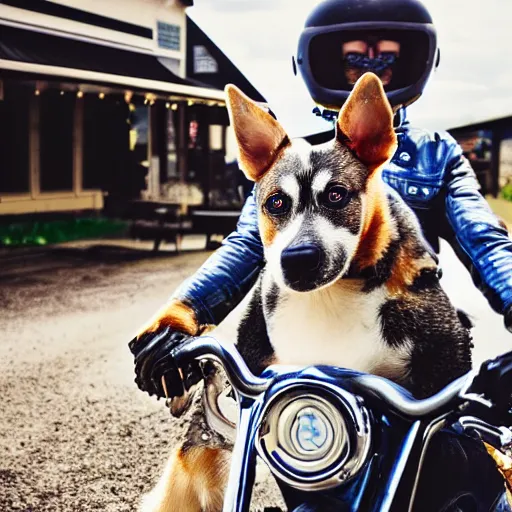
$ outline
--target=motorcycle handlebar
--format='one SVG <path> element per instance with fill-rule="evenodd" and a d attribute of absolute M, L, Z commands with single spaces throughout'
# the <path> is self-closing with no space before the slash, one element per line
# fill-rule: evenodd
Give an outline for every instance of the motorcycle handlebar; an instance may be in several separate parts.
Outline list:
<path fill-rule="evenodd" d="M 400 391 L 400 387 L 383 378 L 368 374 L 362 374 L 351 381 L 361 393 L 366 395 L 371 394 L 384 402 L 392 409 L 398 413 L 411 418 L 418 418 L 437 414 L 443 410 L 453 408 L 454 403 L 464 401 L 464 392 L 474 380 L 474 372 L 468 372 L 431 397 L 419 400 L 410 397 Z M 181 366 L 193 359 L 208 359 L 217 361 L 222 365 L 233 387 L 241 394 L 247 397 L 256 398 L 267 390 L 273 379 L 257 377 L 251 372 L 234 344 L 230 343 L 223 343 L 212 337 L 199 337 L 177 349 L 174 356 L 177 364 Z"/>
<path fill-rule="evenodd" d="M 234 344 L 222 343 L 212 337 L 199 337 L 192 341 L 177 349 L 174 357 L 179 367 L 192 359 L 208 359 L 217 361 L 222 365 L 233 387 L 241 394 L 248 397 L 255 398 L 267 390 L 272 380 L 257 377 L 251 372 Z"/>
<path fill-rule="evenodd" d="M 394 411 L 411 418 L 421 418 L 442 413 L 444 409 L 449 410 L 453 408 L 455 402 L 462 402 L 464 399 L 461 395 L 468 382 L 472 382 L 472 372 L 469 372 L 452 382 L 436 394 L 424 399 L 415 399 L 401 393 L 399 389 L 387 380 L 373 375 L 362 375 L 354 380 L 356 385 L 367 394 L 370 393 L 385 403 Z"/>

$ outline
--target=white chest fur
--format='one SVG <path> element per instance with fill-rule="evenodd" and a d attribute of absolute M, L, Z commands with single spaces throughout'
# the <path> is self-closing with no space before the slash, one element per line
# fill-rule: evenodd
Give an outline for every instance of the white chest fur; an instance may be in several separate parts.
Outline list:
<path fill-rule="evenodd" d="M 302 365 L 324 364 L 343 367 L 369 373 L 374 373 L 392 378 L 403 375 L 410 356 L 410 346 L 403 346 L 399 348 L 390 347 L 382 338 L 379 310 L 386 299 L 386 289 L 383 287 L 366 294 L 361 291 L 361 284 L 350 281 L 340 281 L 334 285 L 316 292 L 300 293 L 289 291 L 281 291 L 277 307 L 272 315 L 266 319 L 269 338 L 280 364 Z M 263 302 L 265 302 L 265 286 L 263 286 Z"/>

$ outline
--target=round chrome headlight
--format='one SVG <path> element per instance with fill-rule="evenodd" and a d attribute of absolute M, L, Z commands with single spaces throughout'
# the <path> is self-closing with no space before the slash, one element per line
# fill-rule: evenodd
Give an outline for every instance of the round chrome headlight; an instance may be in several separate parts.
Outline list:
<path fill-rule="evenodd" d="M 256 441 L 257 450 L 259 454 L 278 478 L 299 489 L 308 490 L 324 489 L 336 486 L 353 477 L 367 460 L 371 442 L 369 416 L 366 410 L 354 396 L 336 388 L 329 390 L 314 386 L 293 386 L 273 397 L 266 406 Z"/>

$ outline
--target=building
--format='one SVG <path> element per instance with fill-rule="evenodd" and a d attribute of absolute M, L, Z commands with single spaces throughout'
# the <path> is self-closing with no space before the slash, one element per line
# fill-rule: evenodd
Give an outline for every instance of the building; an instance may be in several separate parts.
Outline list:
<path fill-rule="evenodd" d="M 448 131 L 457 141 L 461 145 L 464 155 L 469 159 L 481 186 L 481 190 L 484 195 L 491 194 L 496 198 L 502 187 L 508 184 L 512 184 L 512 115 L 502 118 L 492 119 L 450 129 Z M 334 130 L 328 130 L 324 132 L 315 133 L 304 138 L 312 144 L 320 144 L 334 138 Z"/>
<path fill-rule="evenodd" d="M 226 183 L 234 178 L 226 175 L 226 163 L 235 155 L 223 93 L 225 83 L 234 83 L 257 101 L 265 100 L 220 50 L 186 14 L 186 8 L 194 4 L 191 0 L 0 0 L 0 215 L 11 215 L 99 210 L 118 212 L 127 202 L 140 200 L 174 202 L 184 211 L 191 205 L 226 207 L 239 205 L 240 201 Z"/>
<path fill-rule="evenodd" d="M 448 131 L 461 145 L 465 154 L 470 160 L 472 165 L 476 172 L 484 194 L 491 194 L 496 197 L 504 185 L 512 182 L 512 115 L 501 118 L 487 120 L 469 125 L 453 128 Z"/>

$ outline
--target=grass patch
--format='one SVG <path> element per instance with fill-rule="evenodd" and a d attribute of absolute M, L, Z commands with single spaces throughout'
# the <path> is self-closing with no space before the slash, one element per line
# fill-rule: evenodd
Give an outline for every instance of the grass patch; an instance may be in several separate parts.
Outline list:
<path fill-rule="evenodd" d="M 124 221 L 101 218 L 80 218 L 78 219 L 48 221 L 36 221 L 13 223 L 6 225 L 0 225 L 0 246 L 39 246 L 83 239 L 104 237 L 124 234 L 128 228 L 128 223 Z"/>

